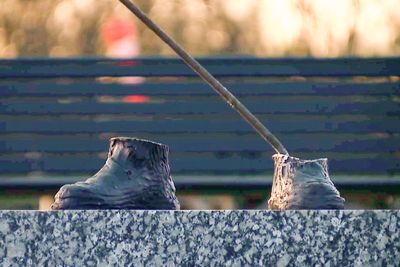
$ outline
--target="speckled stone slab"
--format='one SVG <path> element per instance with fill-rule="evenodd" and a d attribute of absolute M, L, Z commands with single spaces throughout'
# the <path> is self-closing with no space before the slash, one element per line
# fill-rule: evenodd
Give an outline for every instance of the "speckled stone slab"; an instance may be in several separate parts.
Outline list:
<path fill-rule="evenodd" d="M 95 211 L 56 211 L 50 212 L 28 211 L 0 211 L 0 266 L 204 266 L 400 266 L 400 211 L 353 211 L 349 210 L 335 211 L 146 211 L 119 211 L 109 210 Z"/>

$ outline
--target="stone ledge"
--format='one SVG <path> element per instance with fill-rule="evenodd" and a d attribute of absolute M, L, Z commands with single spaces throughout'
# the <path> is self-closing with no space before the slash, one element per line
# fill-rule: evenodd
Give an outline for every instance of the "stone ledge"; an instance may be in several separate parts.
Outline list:
<path fill-rule="evenodd" d="M 242 210 L 228 211 L 127 211 L 107 210 L 105 211 L 63 211 L 51 212 L 29 211 L 0 211 L 0 265 L 5 266 L 16 264 L 20 266 L 112 266 L 116 264 L 121 266 L 285 266 L 398 266 L 400 259 L 400 210 L 371 211 L 353 210 L 335 211 L 246 211 Z"/>

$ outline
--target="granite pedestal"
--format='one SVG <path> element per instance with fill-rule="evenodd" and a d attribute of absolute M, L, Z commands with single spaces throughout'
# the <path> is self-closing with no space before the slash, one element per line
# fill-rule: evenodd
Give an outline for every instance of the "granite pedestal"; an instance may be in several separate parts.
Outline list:
<path fill-rule="evenodd" d="M 245 211 L 241 210 L 229 211 L 128 211 L 121 210 L 77 211 L 0 211 L 0 266 L 173 266 L 400 266 L 400 211 L 354 211 L 350 210 L 324 211 Z"/>

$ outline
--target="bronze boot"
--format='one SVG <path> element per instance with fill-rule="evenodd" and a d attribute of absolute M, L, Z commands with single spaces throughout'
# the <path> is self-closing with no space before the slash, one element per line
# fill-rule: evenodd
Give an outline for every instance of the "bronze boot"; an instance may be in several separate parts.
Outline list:
<path fill-rule="evenodd" d="M 344 209 L 344 200 L 341 196 L 330 179 L 328 172 L 327 159 L 303 160 L 287 155 L 277 154 L 273 156 L 275 166 L 271 196 L 268 202 L 268 207 L 271 209 L 285 210 L 290 209 Z"/>
<path fill-rule="evenodd" d="M 169 148 L 165 145 L 145 140 L 123 137 L 110 138 L 110 147 L 107 161 L 103 167 L 92 177 L 83 182 L 79 182 L 62 186 L 55 197 L 55 201 L 52 205 L 52 210 L 79 209 L 161 209 L 176 210 L 180 208 L 179 203 L 175 195 L 175 189 L 174 184 L 170 175 L 170 169 L 168 159 Z"/>

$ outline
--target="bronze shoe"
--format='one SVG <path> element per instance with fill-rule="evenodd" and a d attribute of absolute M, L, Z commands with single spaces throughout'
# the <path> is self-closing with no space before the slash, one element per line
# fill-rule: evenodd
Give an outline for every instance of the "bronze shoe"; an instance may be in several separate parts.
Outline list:
<path fill-rule="evenodd" d="M 55 201 L 52 205 L 52 210 L 81 209 L 160 209 L 177 210 L 181 208 L 175 194 L 175 189 L 174 184 L 170 175 L 170 169 L 168 159 L 169 148 L 165 145 L 145 140 L 125 137 L 116 137 L 110 139 L 110 147 L 107 160 L 105 164 L 95 175 L 83 182 L 79 182 L 62 186 L 55 197 Z"/>
<path fill-rule="evenodd" d="M 290 209 L 343 209 L 345 200 L 341 196 L 330 179 L 328 171 L 327 159 L 303 160 L 287 155 L 277 154 L 273 156 L 275 166 L 271 196 L 268 202 L 268 207 L 271 209 L 285 210 Z"/>

